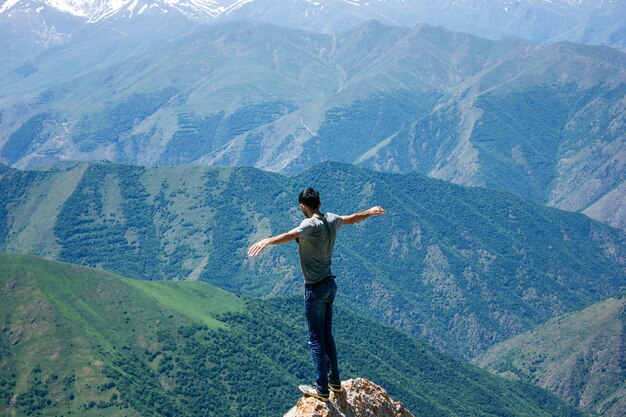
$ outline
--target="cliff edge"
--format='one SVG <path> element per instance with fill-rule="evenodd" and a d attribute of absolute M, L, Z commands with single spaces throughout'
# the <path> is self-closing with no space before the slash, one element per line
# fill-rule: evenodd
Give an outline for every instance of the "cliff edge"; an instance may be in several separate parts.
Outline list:
<path fill-rule="evenodd" d="M 284 417 L 371 417 L 375 416 L 382 417 L 415 417 L 402 404 L 391 399 L 385 390 L 367 379 L 359 378 L 342 382 L 343 393 L 331 393 L 330 400 L 325 402 L 309 397 L 301 398 L 297 403 Z"/>

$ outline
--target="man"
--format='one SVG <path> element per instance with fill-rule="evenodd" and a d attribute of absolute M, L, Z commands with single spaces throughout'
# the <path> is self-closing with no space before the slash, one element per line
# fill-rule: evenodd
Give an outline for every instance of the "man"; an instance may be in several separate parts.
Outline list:
<path fill-rule="evenodd" d="M 386 215 L 385 210 L 378 205 L 365 211 L 346 216 L 320 212 L 320 201 L 319 192 L 309 187 L 301 192 L 298 198 L 302 212 L 306 217 L 297 228 L 285 233 L 258 241 L 248 249 L 248 256 L 256 256 L 267 246 L 287 243 L 295 239 L 298 243 L 301 266 L 305 282 L 305 311 L 309 332 L 309 343 L 316 372 L 316 386 L 300 385 L 300 389 L 304 394 L 325 401 L 329 399 L 329 389 L 335 392 L 341 391 L 336 348 L 332 333 L 332 306 L 337 289 L 331 270 L 331 265 L 336 233 L 342 225 L 355 224 L 371 216 Z"/>

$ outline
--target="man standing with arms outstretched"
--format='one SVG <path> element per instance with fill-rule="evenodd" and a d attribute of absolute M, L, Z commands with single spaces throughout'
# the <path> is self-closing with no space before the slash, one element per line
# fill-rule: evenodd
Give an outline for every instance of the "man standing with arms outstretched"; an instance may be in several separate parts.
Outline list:
<path fill-rule="evenodd" d="M 335 344 L 332 334 L 332 306 L 337 289 L 331 270 L 332 257 L 336 234 L 341 226 L 360 222 L 371 216 L 387 214 L 382 207 L 376 206 L 365 211 L 345 216 L 320 212 L 320 201 L 319 192 L 310 187 L 301 192 L 298 198 L 302 212 L 306 217 L 297 228 L 285 233 L 258 241 L 248 249 L 248 256 L 256 256 L 267 246 L 287 243 L 293 240 L 298 241 L 301 266 L 305 282 L 305 311 L 309 332 L 309 343 L 316 372 L 316 386 L 300 385 L 300 389 L 304 394 L 325 401 L 329 399 L 329 389 L 335 392 L 341 392 L 337 355 Z"/>

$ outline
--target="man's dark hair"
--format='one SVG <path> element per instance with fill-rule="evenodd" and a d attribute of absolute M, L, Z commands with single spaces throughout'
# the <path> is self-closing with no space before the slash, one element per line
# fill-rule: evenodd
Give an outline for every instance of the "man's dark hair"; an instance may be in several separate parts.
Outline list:
<path fill-rule="evenodd" d="M 298 199 L 299 203 L 304 205 L 314 210 L 319 208 L 321 204 L 319 195 L 318 191 L 312 188 L 307 188 L 302 191 L 299 195 Z"/>

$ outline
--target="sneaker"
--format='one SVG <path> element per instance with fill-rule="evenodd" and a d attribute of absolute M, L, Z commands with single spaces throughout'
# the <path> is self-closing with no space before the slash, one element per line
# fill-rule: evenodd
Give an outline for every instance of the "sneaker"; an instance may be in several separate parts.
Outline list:
<path fill-rule="evenodd" d="M 329 382 L 329 386 L 330 390 L 336 393 L 342 392 L 342 389 L 341 382 L 333 383 L 334 382 Z"/>
<path fill-rule="evenodd" d="M 309 397 L 313 397 L 322 401 L 328 401 L 329 399 L 330 393 L 325 393 L 318 391 L 316 387 L 308 385 L 300 385 L 299 387 L 300 391 L 304 393 L 304 395 Z"/>

